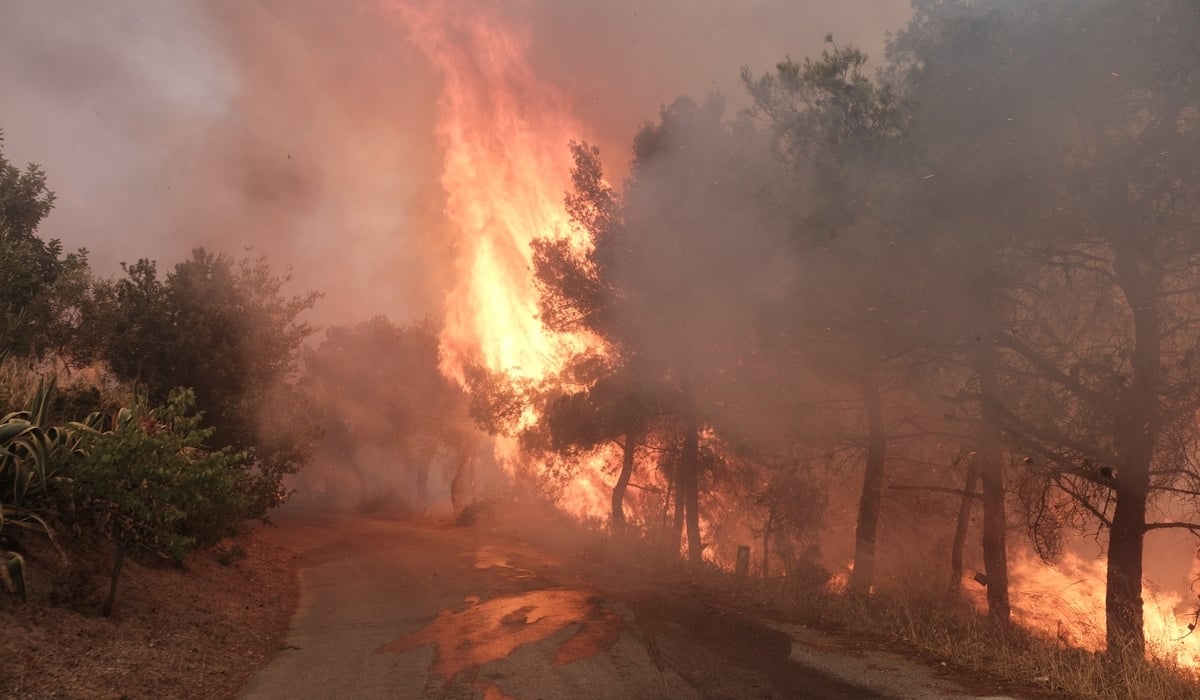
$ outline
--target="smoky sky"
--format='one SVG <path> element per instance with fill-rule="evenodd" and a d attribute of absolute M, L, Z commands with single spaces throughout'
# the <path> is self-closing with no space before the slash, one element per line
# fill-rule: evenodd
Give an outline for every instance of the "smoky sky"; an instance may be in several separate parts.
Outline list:
<path fill-rule="evenodd" d="M 205 2 L 9 0 L 0 12 L 0 123 L 10 161 L 41 163 L 59 200 L 40 233 L 61 239 L 68 248 L 87 247 L 99 275 L 116 274 L 120 263 L 148 257 L 168 268 L 199 244 L 232 255 L 265 254 L 276 269 L 293 268 L 296 292 L 315 288 L 327 294 L 314 313 L 319 323 L 354 322 L 380 313 L 402 322 L 440 311 L 452 254 L 441 215 L 440 164 L 434 132 L 437 116 L 438 74 L 375 3 L 322 0 L 213 0 Z M 743 65 L 762 73 L 787 56 L 798 59 L 818 53 L 828 32 L 881 58 L 885 32 L 902 27 L 911 13 L 906 0 L 856 0 L 837 3 L 776 0 L 575 3 L 545 0 L 500 5 L 529 38 L 529 55 L 539 76 L 565 95 L 616 177 L 625 175 L 635 130 L 679 95 L 724 94 L 732 111 L 745 105 L 738 74 Z"/>

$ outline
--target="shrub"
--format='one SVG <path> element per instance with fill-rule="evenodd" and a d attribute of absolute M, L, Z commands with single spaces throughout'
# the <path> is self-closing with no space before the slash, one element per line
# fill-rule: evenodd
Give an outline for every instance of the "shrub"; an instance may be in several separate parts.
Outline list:
<path fill-rule="evenodd" d="M 214 430 L 201 427 L 201 416 L 195 412 L 195 400 L 191 390 L 174 390 L 163 407 L 123 409 L 115 417 L 112 431 L 91 431 L 82 442 L 83 448 L 71 469 L 70 494 L 76 517 L 85 522 L 94 532 L 112 539 L 117 545 L 109 596 L 103 612 L 110 614 L 125 553 L 136 547 L 180 562 L 193 548 L 212 545 L 236 531 L 245 519 L 258 514 L 258 507 L 273 484 L 258 472 L 251 452 L 205 447 Z"/>

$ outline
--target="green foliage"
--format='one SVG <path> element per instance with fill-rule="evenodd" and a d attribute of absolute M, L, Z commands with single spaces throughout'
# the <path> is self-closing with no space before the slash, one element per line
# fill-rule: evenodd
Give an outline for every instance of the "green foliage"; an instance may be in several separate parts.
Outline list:
<path fill-rule="evenodd" d="M 171 391 L 165 404 L 156 408 L 141 406 L 119 412 L 110 431 L 88 431 L 79 457 L 71 468 L 71 490 L 75 507 L 97 532 L 112 538 L 122 546 L 136 546 L 180 560 L 192 548 L 210 545 L 231 534 L 253 510 L 264 484 L 255 471 L 251 453 L 226 447 L 215 451 L 204 446 L 215 430 L 201 427 L 201 416 L 195 412 L 195 398 L 190 390 Z"/>
<path fill-rule="evenodd" d="M 54 206 L 54 194 L 47 189 L 45 174 L 34 164 L 22 170 L 8 161 L 0 149 L 0 346 L 21 355 L 39 357 L 69 336 L 65 329 L 80 320 L 70 312 L 79 304 L 88 279 L 87 252 L 82 250 L 64 255 L 62 243 L 57 240 L 43 241 L 36 236 L 36 229 Z"/>
<path fill-rule="evenodd" d="M 63 473 L 71 461 L 81 454 L 81 439 L 98 425 L 99 415 L 90 415 L 85 422 L 57 426 L 48 424 L 47 418 L 53 395 L 52 381 L 43 380 L 25 410 L 8 414 L 0 420 L 0 530 L 9 525 L 40 532 L 55 540 L 55 533 L 48 521 L 52 510 L 53 487 L 66 478 Z"/>
<path fill-rule="evenodd" d="M 889 83 L 874 83 L 864 72 L 868 56 L 856 47 L 836 45 L 831 35 L 826 37 L 829 48 L 817 59 L 807 58 L 799 64 L 789 58 L 777 65 L 775 72 L 755 78 L 746 67 L 742 74 L 743 82 L 754 102 L 753 113 L 767 118 L 780 142 L 780 149 L 794 165 L 804 164 L 822 150 L 835 149 L 839 157 L 846 157 L 852 151 L 878 158 L 879 153 L 870 153 L 884 140 L 902 134 L 907 122 L 905 106 Z"/>
<path fill-rule="evenodd" d="M 269 411 L 273 399 L 294 374 L 301 343 L 313 330 L 297 318 L 314 304 L 319 294 L 286 297 L 282 291 L 289 278 L 276 276 L 262 257 L 237 260 L 197 248 L 190 259 L 179 264 L 162 280 L 154 262 L 144 259 L 125 267 L 126 277 L 105 290 L 109 337 L 102 342 L 102 354 L 118 377 L 144 388 L 153 402 L 163 402 L 175 387 L 192 387 L 197 406 L 216 430 L 221 442 L 240 448 L 254 447 L 259 457 L 279 477 L 298 468 L 308 455 L 293 449 L 310 439 L 299 416 Z M 274 434 L 288 434 L 291 440 L 266 440 L 260 427 L 269 412 L 276 423 L 286 414 L 295 421 L 284 427 L 270 426 Z"/>

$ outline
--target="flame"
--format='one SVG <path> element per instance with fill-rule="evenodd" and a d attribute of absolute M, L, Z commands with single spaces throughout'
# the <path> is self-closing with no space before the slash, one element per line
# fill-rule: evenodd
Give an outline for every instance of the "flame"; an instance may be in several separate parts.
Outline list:
<path fill-rule="evenodd" d="M 850 580 L 854 567 L 854 562 L 852 558 L 841 570 L 830 576 L 825 585 L 827 590 L 831 593 L 839 595 L 844 595 L 848 593 Z"/>
<path fill-rule="evenodd" d="M 441 183 L 446 195 L 446 215 L 456 230 L 454 275 L 446 302 L 445 326 L 441 336 L 441 369 L 448 377 L 463 383 L 465 367 L 474 362 L 517 379 L 540 382 L 560 371 L 568 359 L 585 347 L 586 338 L 549 332 L 537 317 L 537 293 L 531 276 L 531 241 L 538 237 L 565 236 L 582 248 L 590 244 L 585 234 L 572 229 L 562 198 L 570 183 L 571 160 L 567 144 L 585 134 L 563 97 L 536 77 L 527 61 L 528 33 L 508 25 L 495 3 L 480 0 L 455 2 L 412 0 L 390 4 L 414 43 L 439 70 L 443 81 L 436 134 L 445 156 Z"/>
<path fill-rule="evenodd" d="M 538 294 L 533 279 L 531 242 L 538 238 L 563 237 L 582 252 L 591 248 L 590 238 L 570 222 L 562 200 L 570 185 L 571 159 L 568 144 L 587 135 L 561 94 L 539 79 L 528 63 L 529 32 L 512 25 L 496 2 L 473 0 L 449 3 L 436 0 L 402 0 L 388 5 L 418 47 L 438 70 L 442 79 L 436 135 L 444 156 L 441 184 L 446 198 L 446 216 L 455 231 L 453 271 L 440 341 L 441 371 L 465 387 L 465 369 L 475 363 L 518 384 L 538 386 L 554 381 L 571 357 L 597 342 L 583 335 L 550 332 L 538 318 Z M 580 518 L 605 518 L 612 487 L 605 475 L 608 453 L 585 461 L 559 494 L 558 505 Z M 498 436 L 495 456 L 511 475 L 519 469 L 547 475 L 548 465 L 529 462 L 514 438 Z M 540 416 L 528 408 L 521 417 L 519 429 L 535 424 Z"/>
<path fill-rule="evenodd" d="M 538 293 L 531 273 L 533 240 L 552 236 L 567 240 L 578 252 L 588 252 L 592 244 L 587 232 L 571 223 L 562 199 L 571 186 L 569 141 L 586 139 L 586 132 L 561 94 L 538 78 L 528 62 L 529 34 L 500 11 L 500 3 L 487 0 L 395 0 L 386 5 L 407 32 L 412 42 L 439 71 L 442 81 L 436 134 L 444 156 L 441 184 L 446 196 L 446 215 L 455 230 L 453 275 L 445 306 L 445 323 L 440 339 L 441 371 L 465 387 L 466 368 L 476 363 L 518 385 L 544 386 L 555 381 L 571 358 L 589 347 L 603 352 L 600 340 L 587 335 L 550 332 L 538 318 Z M 557 505 L 582 520 L 608 520 L 613 490 L 621 450 L 604 446 L 569 467 L 570 479 L 556 481 L 554 465 L 532 462 L 513 437 L 497 437 L 495 455 L 510 475 L 525 470 L 557 483 Z M 653 493 L 666 491 L 659 471 L 640 463 L 634 480 Z M 640 502 L 654 499 L 627 492 L 625 513 L 636 523 Z M 517 428 L 533 426 L 540 418 L 532 409 L 525 409 Z M 730 568 L 733 562 L 722 560 L 715 546 L 704 551 L 706 560 Z M 715 530 L 707 517 L 701 523 L 703 539 L 710 544 Z M 717 439 L 711 426 L 700 437 L 705 444 Z"/>
<path fill-rule="evenodd" d="M 1106 567 L 1103 559 L 1087 560 L 1067 551 L 1054 565 L 1048 565 L 1028 551 L 1022 551 L 1010 559 L 1010 588 L 1014 617 L 1024 625 L 1058 640 L 1065 646 L 1080 647 L 1095 651 L 1105 647 L 1105 605 Z M 1187 628 L 1195 614 L 1195 601 L 1185 601 L 1182 594 L 1161 589 L 1148 580 L 1143 583 L 1144 627 L 1148 654 L 1190 668 L 1200 668 L 1200 637 Z"/>

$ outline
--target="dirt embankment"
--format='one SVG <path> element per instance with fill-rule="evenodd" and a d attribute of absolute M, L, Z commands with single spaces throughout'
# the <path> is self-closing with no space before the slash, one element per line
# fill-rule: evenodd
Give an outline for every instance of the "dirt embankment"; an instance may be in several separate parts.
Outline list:
<path fill-rule="evenodd" d="M 72 553 L 70 566 L 64 567 L 53 552 L 29 541 L 29 602 L 21 603 L 0 587 L 0 697 L 41 698 L 119 698 L 142 699 L 173 697 L 231 698 L 280 648 L 298 597 L 294 554 L 248 534 L 224 543 L 218 548 L 190 554 L 183 566 L 126 560 L 114 613 L 109 619 L 95 614 L 107 590 L 107 554 L 101 550 Z"/>

